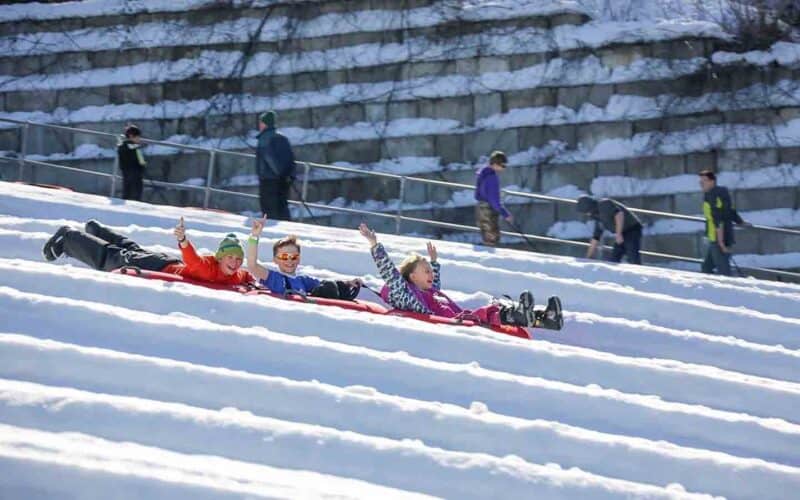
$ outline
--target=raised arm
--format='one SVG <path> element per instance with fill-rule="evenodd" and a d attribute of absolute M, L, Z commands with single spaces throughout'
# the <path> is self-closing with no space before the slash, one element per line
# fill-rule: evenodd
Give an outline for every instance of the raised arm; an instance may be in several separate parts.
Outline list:
<path fill-rule="evenodd" d="M 359 224 L 359 232 L 367 240 L 370 245 L 370 252 L 376 264 L 380 276 L 392 290 L 397 289 L 401 287 L 405 288 L 404 280 L 397 269 L 391 261 L 387 253 L 382 245 L 378 243 L 376 233 L 364 223 Z"/>
<path fill-rule="evenodd" d="M 173 232 L 176 237 L 179 247 L 181 250 L 183 261 L 188 266 L 197 266 L 201 263 L 201 259 L 196 252 L 193 246 L 186 236 L 186 232 L 184 218 L 180 217 L 179 223 L 175 227 Z"/>
<path fill-rule="evenodd" d="M 182 255 L 182 259 L 187 268 L 197 271 L 207 267 L 202 258 L 197 253 L 193 246 L 186 236 L 185 223 L 183 217 L 181 217 L 173 232 L 176 237 Z"/>
<path fill-rule="evenodd" d="M 367 225 L 362 223 L 359 227 L 360 232 L 370 244 L 370 251 L 378 269 L 379 274 L 386 284 L 389 290 L 389 303 L 395 308 L 427 314 L 431 312 L 427 307 L 418 300 L 409 289 L 406 281 L 392 262 L 382 244 L 378 243 L 374 231 L 370 230 Z"/>
<path fill-rule="evenodd" d="M 432 241 L 427 243 L 427 249 L 434 277 L 433 282 L 433 287 L 436 291 L 441 289 L 440 265 L 438 262 L 438 253 L 436 248 Z"/>
<path fill-rule="evenodd" d="M 399 272 L 389 258 L 383 246 L 378 243 L 376 234 L 365 223 L 359 224 L 359 232 L 365 238 L 369 244 L 372 257 L 375 262 L 381 277 L 390 287 L 401 285 L 403 280 Z"/>
<path fill-rule="evenodd" d="M 248 270 L 257 280 L 266 280 L 270 271 L 258 263 L 258 245 L 260 236 L 267 219 L 266 213 L 262 218 L 257 218 L 253 220 L 250 237 L 248 238 L 248 242 L 246 254 L 246 265 Z"/>

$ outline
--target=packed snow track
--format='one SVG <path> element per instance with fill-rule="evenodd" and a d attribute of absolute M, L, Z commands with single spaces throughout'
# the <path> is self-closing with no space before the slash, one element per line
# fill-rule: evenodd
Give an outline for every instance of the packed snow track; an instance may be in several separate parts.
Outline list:
<path fill-rule="evenodd" d="M 466 306 L 480 306 L 493 297 L 530 289 L 541 303 L 551 294 L 562 297 L 566 323 L 563 332 L 534 331 L 534 341 L 513 338 L 481 328 L 442 326 L 424 322 L 98 272 L 66 257 L 49 264 L 41 255 L 42 244 L 63 224 L 79 227 L 93 217 L 147 246 L 178 255 L 171 229 L 181 215 L 199 251 L 210 254 L 228 231 L 246 238 L 250 222 L 244 217 L 186 208 L 166 207 L 0 182 L 0 497 L 5 498 L 538 498 L 790 498 L 800 487 L 800 286 L 583 260 L 438 241 L 444 288 Z M 261 257 L 270 252 L 268 242 L 288 233 L 301 235 L 304 272 L 325 278 L 361 276 L 372 288 L 381 286 L 365 240 L 355 231 L 271 221 L 262 235 Z M 421 239 L 379 235 L 394 260 L 426 246 Z"/>

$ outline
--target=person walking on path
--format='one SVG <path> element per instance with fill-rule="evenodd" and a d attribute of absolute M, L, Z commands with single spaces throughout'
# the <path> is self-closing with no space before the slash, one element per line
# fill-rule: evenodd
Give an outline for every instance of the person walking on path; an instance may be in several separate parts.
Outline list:
<path fill-rule="evenodd" d="M 140 129 L 134 125 L 128 125 L 124 132 L 124 136 L 118 144 L 117 151 L 120 169 L 122 173 L 123 187 L 123 199 L 139 201 L 142 199 L 144 171 L 146 167 L 146 162 L 142 152 L 141 133 Z"/>
<path fill-rule="evenodd" d="M 259 125 L 258 143 L 256 151 L 256 172 L 259 178 L 259 195 L 262 214 L 268 214 L 272 219 L 281 220 L 291 220 L 288 204 L 289 191 L 295 176 L 295 156 L 289 140 L 276 130 L 276 112 L 269 111 L 259 116 Z"/>
<path fill-rule="evenodd" d="M 615 262 L 621 262 L 624 255 L 630 264 L 641 264 L 641 258 L 640 254 L 642 233 L 642 225 L 640 220 L 623 204 L 615 200 L 605 198 L 598 200 L 585 194 L 577 199 L 577 211 L 590 217 L 595 223 L 594 231 L 585 257 L 592 258 L 596 251 L 604 230 L 614 232 L 615 240 L 610 261 Z"/>
<path fill-rule="evenodd" d="M 712 274 L 716 268 L 718 274 L 729 276 L 732 274 L 730 263 L 732 247 L 735 243 L 733 224 L 748 225 L 741 217 L 735 209 L 728 189 L 717 185 L 717 179 L 715 173 L 710 170 L 704 170 L 698 173 L 700 186 L 704 194 L 703 203 L 703 212 L 706 222 L 706 232 L 705 236 L 708 242 L 705 258 L 701 266 L 702 272 Z"/>
<path fill-rule="evenodd" d="M 476 207 L 476 221 L 481 233 L 483 245 L 495 247 L 500 241 L 499 219 L 500 215 L 508 222 L 513 222 L 513 217 L 500 201 L 500 187 L 498 173 L 503 172 L 507 164 L 507 157 L 502 151 L 495 151 L 490 154 L 489 165 L 483 167 L 477 171 L 475 198 L 478 203 Z"/>

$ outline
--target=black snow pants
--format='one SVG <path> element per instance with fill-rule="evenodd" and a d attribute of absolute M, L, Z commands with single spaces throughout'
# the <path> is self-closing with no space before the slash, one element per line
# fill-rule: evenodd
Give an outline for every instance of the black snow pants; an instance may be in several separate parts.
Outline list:
<path fill-rule="evenodd" d="M 94 221 L 90 221 L 92 234 L 77 230 L 70 230 L 65 233 L 63 243 L 63 253 L 80 261 L 95 269 L 109 271 L 125 266 L 134 266 L 145 270 L 160 271 L 169 264 L 180 263 L 180 260 L 163 253 L 157 253 L 146 250 L 133 241 Z"/>

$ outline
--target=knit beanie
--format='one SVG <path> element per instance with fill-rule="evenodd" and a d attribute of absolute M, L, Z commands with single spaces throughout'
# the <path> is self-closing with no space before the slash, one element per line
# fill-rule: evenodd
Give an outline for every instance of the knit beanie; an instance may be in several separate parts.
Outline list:
<path fill-rule="evenodd" d="M 228 255 L 233 255 L 244 259 L 244 253 L 242 245 L 234 233 L 229 233 L 220 243 L 219 247 L 215 255 L 218 260 Z"/>
<path fill-rule="evenodd" d="M 263 123 L 269 128 L 275 127 L 276 117 L 276 113 L 271 110 L 260 115 L 259 119 Z"/>

